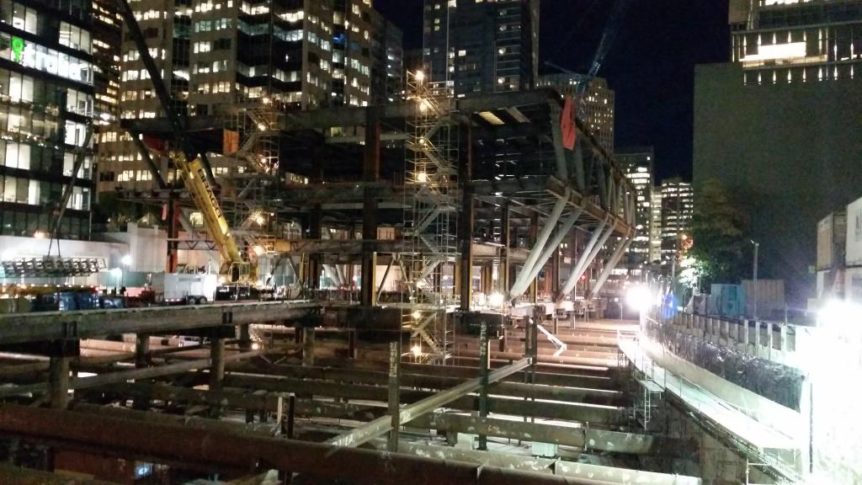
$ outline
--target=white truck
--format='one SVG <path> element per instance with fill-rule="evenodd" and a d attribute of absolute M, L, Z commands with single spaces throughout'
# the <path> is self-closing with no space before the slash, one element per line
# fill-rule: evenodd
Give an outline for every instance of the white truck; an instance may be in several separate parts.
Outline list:
<path fill-rule="evenodd" d="M 214 301 L 216 290 L 219 284 L 218 275 L 207 273 L 159 273 L 152 275 L 151 288 L 155 295 L 155 303 L 176 304 L 199 304 Z"/>

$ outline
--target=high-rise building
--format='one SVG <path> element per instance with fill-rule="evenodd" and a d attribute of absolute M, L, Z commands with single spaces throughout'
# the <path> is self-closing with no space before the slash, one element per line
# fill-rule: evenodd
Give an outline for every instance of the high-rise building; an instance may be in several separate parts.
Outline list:
<path fill-rule="evenodd" d="M 395 25 L 386 19 L 376 10 L 372 10 L 373 33 L 372 38 L 372 104 L 380 104 L 396 101 L 402 97 L 404 87 L 404 63 L 403 32 Z"/>
<path fill-rule="evenodd" d="M 751 238 L 760 243 L 759 278 L 784 279 L 789 303 L 800 309 L 814 293 L 815 282 L 810 269 L 817 241 L 810 229 L 825 215 L 857 198 L 862 181 L 858 154 L 862 152 L 862 139 L 859 135 L 859 101 L 862 97 L 862 79 L 859 74 L 862 60 L 862 0 L 824 1 L 733 0 L 730 19 L 734 38 L 733 63 L 697 66 L 695 72 L 693 178 L 696 189 L 709 180 L 716 180 L 735 198 L 750 219 Z"/>
<path fill-rule="evenodd" d="M 92 31 L 92 51 L 95 68 L 94 84 L 95 92 L 95 117 L 100 124 L 105 124 L 116 119 L 119 113 L 120 67 L 120 48 L 122 36 L 122 19 L 117 11 L 116 0 L 93 0 L 91 5 L 93 18 Z"/>
<path fill-rule="evenodd" d="M 660 188 L 654 186 L 651 193 L 650 228 L 650 238 L 649 263 L 661 262 L 662 228 L 662 196 Z"/>
<path fill-rule="evenodd" d="M 457 97 L 479 92 L 487 93 L 513 91 L 533 88 L 538 75 L 539 0 L 425 0 L 424 10 L 423 43 L 424 64 L 431 74 L 432 81 L 450 81 Z"/>
<path fill-rule="evenodd" d="M 732 28 L 732 49 L 733 61 L 741 63 L 744 70 L 744 80 L 746 84 L 802 83 L 856 78 L 862 74 L 862 0 L 826 1 L 774 0 L 757 0 L 750 2 L 731 2 L 730 21 Z"/>
<path fill-rule="evenodd" d="M 229 0 L 136 0 L 131 3 L 141 30 L 178 110 L 193 115 L 210 115 L 229 119 L 236 116 L 237 107 L 266 103 L 284 109 L 306 109 L 334 105 L 364 106 L 371 102 L 374 22 L 371 0 L 276 0 L 252 3 Z M 110 191 L 119 186 L 137 190 L 150 190 L 154 183 L 146 164 L 128 134 L 116 127 L 100 138 L 99 155 L 100 160 L 99 191 Z M 136 119 L 162 117 L 163 113 L 133 39 L 125 28 L 121 54 L 121 118 Z M 392 70 L 401 70 L 394 61 Z M 225 167 L 214 166 L 217 173 Z M 398 49 L 391 45 L 393 56 Z"/>
<path fill-rule="evenodd" d="M 615 92 L 609 88 L 605 79 L 601 78 L 588 79 L 583 75 L 562 73 L 541 75 L 538 79 L 537 87 L 552 87 L 563 93 L 573 93 L 581 83 L 588 83 L 583 96 L 579 104 L 579 116 L 587 125 L 592 133 L 598 140 L 600 145 L 609 153 L 614 154 L 614 132 Z"/>
<path fill-rule="evenodd" d="M 651 228 L 652 194 L 654 183 L 654 147 L 628 147 L 618 149 L 615 157 L 628 179 L 636 190 L 635 237 L 629 248 L 625 262 L 630 274 L 639 275 L 644 265 L 650 263 L 650 240 Z"/>
<path fill-rule="evenodd" d="M 662 263 L 670 262 L 681 246 L 683 238 L 689 237 L 694 209 L 694 193 L 691 183 L 685 182 L 678 178 L 674 178 L 661 181 L 661 215 L 662 223 L 661 236 L 662 242 L 661 247 Z"/>
<path fill-rule="evenodd" d="M 91 147 L 92 136 L 88 136 L 94 109 L 94 74 L 90 1 L 21 1 L 5 2 L 0 7 L 0 92 L 4 100 L 0 110 L 0 235 L 26 235 L 43 234 L 50 230 L 65 187 L 70 186 L 71 192 L 59 230 L 60 237 L 81 239 L 89 237 L 90 203 L 93 186 L 92 177 L 93 155 Z M 76 160 L 81 160 L 80 169 L 73 174 Z"/>

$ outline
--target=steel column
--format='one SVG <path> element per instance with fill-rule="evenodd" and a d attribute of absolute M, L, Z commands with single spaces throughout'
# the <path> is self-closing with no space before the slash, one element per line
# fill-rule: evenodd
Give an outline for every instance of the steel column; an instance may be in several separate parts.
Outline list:
<path fill-rule="evenodd" d="M 538 275 L 541 270 L 557 249 L 566 235 L 568 235 L 572 228 L 579 218 L 583 210 L 578 208 L 569 218 L 565 220 L 561 226 L 557 231 L 549 244 L 547 244 L 534 267 L 528 276 L 528 281 L 534 280 Z"/>
<path fill-rule="evenodd" d="M 610 274 L 626 251 L 633 239 L 627 238 L 621 241 L 618 247 L 609 260 L 598 279 L 590 294 L 590 298 L 595 298 L 599 293 L 602 287 L 607 280 Z"/>
<path fill-rule="evenodd" d="M 615 229 L 613 224 L 608 225 L 604 233 L 601 232 L 607 224 L 604 222 L 594 230 L 593 235 L 584 250 L 577 264 L 570 274 L 560 293 L 557 296 L 557 302 L 564 300 L 565 296 L 572 292 L 581 276 L 597 256 L 599 252 Z"/>
<path fill-rule="evenodd" d="M 529 277 L 533 269 L 543 252 L 546 244 L 557 224 L 568 202 L 568 197 L 558 199 L 549 215 L 530 252 L 509 293 L 509 299 L 512 300 L 521 295 L 526 290 L 530 283 Z"/>
<path fill-rule="evenodd" d="M 302 355 L 302 362 L 303 366 L 314 366 L 315 333 L 315 329 L 312 327 L 302 327 L 303 340 Z"/>
<path fill-rule="evenodd" d="M 212 363 L 210 369 L 210 389 L 217 390 L 221 389 L 225 371 L 225 339 L 217 337 L 212 339 L 211 344 L 211 359 Z"/>
<path fill-rule="evenodd" d="M 56 408 L 60 409 L 65 408 L 68 404 L 69 399 L 68 394 L 70 387 L 70 357 L 60 356 L 58 357 L 50 357 L 49 372 L 50 404 L 52 408 Z"/>
<path fill-rule="evenodd" d="M 400 415 L 399 411 L 400 407 L 400 371 L 401 349 L 401 339 L 399 335 L 399 338 L 390 343 L 389 352 L 388 394 L 388 407 L 391 426 L 388 437 L 388 450 L 394 452 L 398 449 L 398 440 L 400 429 Z"/>
<path fill-rule="evenodd" d="M 490 366 L 490 345 L 488 333 L 487 322 L 483 321 L 481 324 L 479 341 L 480 349 L 479 359 L 480 373 L 479 414 L 480 418 L 485 418 L 488 414 L 488 377 Z M 487 436 L 484 434 L 479 434 L 479 449 L 483 450 L 487 449 Z"/>

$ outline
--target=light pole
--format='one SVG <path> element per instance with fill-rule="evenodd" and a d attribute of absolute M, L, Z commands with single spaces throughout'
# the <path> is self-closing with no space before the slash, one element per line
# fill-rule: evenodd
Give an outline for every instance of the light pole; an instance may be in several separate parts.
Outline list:
<path fill-rule="evenodd" d="M 749 241 L 754 245 L 753 266 L 753 318 L 756 322 L 757 318 L 758 287 L 758 263 L 759 243 L 753 240 Z"/>

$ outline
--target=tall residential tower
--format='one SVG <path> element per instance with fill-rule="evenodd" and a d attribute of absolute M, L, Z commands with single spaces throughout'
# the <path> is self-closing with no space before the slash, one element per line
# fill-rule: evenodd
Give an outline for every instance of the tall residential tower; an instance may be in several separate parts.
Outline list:
<path fill-rule="evenodd" d="M 488 93 L 530 89 L 535 85 L 538 75 L 539 0 L 425 0 L 423 30 L 423 50 L 424 64 L 431 74 L 432 81 L 450 81 L 457 96 L 462 96 L 477 92 Z"/>

